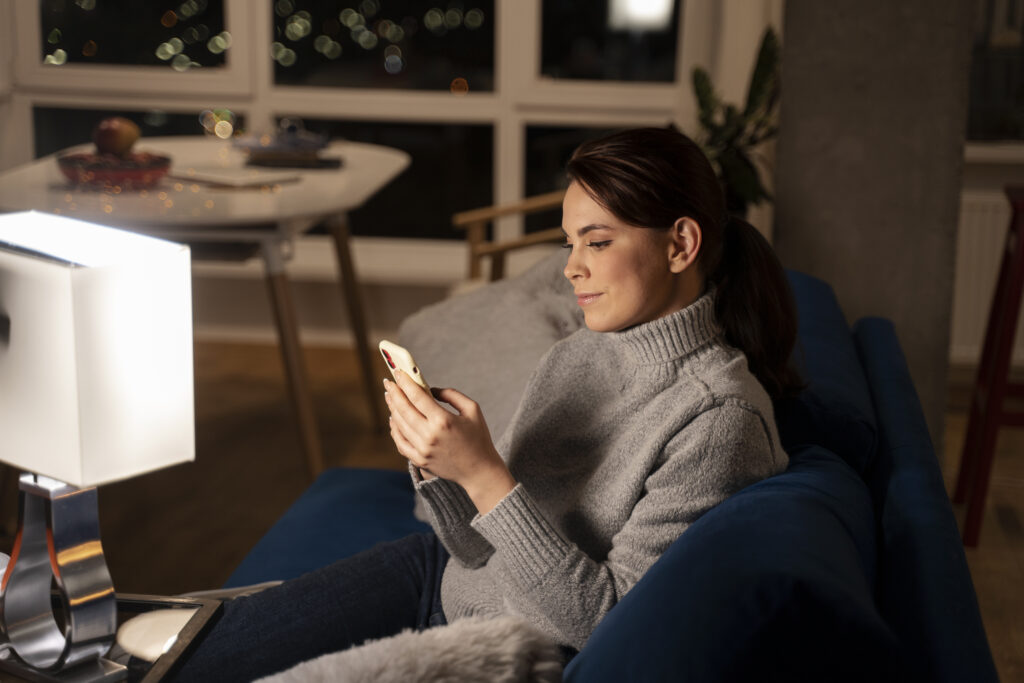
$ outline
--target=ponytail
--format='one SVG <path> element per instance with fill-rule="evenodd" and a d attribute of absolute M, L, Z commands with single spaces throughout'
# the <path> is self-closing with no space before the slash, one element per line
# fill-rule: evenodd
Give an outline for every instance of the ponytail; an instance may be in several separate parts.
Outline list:
<path fill-rule="evenodd" d="M 751 371 L 773 399 L 795 394 L 804 386 L 799 374 L 790 362 L 797 335 L 797 319 L 796 308 L 786 275 L 772 247 L 756 229 L 744 220 L 730 215 L 724 229 L 721 256 L 715 269 L 707 277 L 716 286 L 715 307 L 716 317 L 724 329 L 726 340 L 745 354 Z"/>

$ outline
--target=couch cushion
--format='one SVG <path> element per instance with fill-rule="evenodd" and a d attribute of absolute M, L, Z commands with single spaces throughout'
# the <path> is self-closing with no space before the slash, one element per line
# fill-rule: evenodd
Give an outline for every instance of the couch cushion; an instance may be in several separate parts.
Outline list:
<path fill-rule="evenodd" d="M 815 445 L 794 451 L 787 471 L 748 487 L 716 507 L 690 527 L 606 617 L 565 672 L 568 681 L 888 680 L 897 661 L 897 641 L 874 606 L 872 583 L 875 538 L 871 499 L 862 480 L 841 458 Z"/>
<path fill-rule="evenodd" d="M 226 587 L 243 586 L 267 581 L 289 579 L 357 553 L 378 543 L 430 530 L 428 525 L 412 517 L 414 493 L 408 472 L 369 469 L 335 468 L 324 471 L 251 550 L 226 583 Z"/>
<path fill-rule="evenodd" d="M 818 444 L 839 455 L 862 475 L 876 451 L 877 430 L 871 397 L 850 332 L 831 287 L 822 280 L 791 270 L 788 274 L 798 311 L 799 320 L 798 343 L 794 353 L 794 359 L 807 383 L 805 388 L 797 397 L 775 401 L 775 413 L 783 446 L 788 452 L 803 444 Z"/>
<path fill-rule="evenodd" d="M 583 318 L 572 294 L 572 287 L 563 274 L 567 254 L 558 248 L 522 274 L 445 300 L 425 308 L 405 320 L 399 330 L 399 341 L 413 353 L 427 381 L 435 387 L 455 387 L 479 403 L 495 440 L 502 434 L 517 406 L 528 379 L 542 357 L 553 344 L 583 326 Z"/>

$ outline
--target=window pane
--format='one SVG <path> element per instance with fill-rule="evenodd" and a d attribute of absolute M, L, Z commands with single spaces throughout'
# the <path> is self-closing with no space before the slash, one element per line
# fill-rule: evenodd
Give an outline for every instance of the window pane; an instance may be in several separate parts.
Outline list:
<path fill-rule="evenodd" d="M 136 1 L 132 0 L 43 0 L 40 4 L 42 59 L 47 64 L 83 63 L 128 65 L 163 66 L 182 72 L 196 67 L 224 66 L 225 51 L 230 45 L 230 36 L 225 32 L 223 0 Z"/>
<path fill-rule="evenodd" d="M 494 0 L 442 0 L 437 4 L 413 0 L 276 0 L 273 7 L 275 32 L 272 54 L 275 60 L 275 83 L 283 85 L 431 90 L 474 91 L 493 91 L 494 74 Z"/>
<path fill-rule="evenodd" d="M 138 144 L 145 144 L 145 137 L 180 135 L 205 135 L 200 119 L 200 113 L 193 114 L 171 113 L 156 110 L 137 111 L 62 108 L 58 107 L 33 107 L 33 121 L 35 152 L 36 157 L 44 156 L 74 145 L 91 142 L 93 130 L 102 119 L 114 116 L 126 117 L 139 125 L 142 137 Z M 235 120 L 235 126 L 240 128 L 245 121 L 234 113 L 223 113 Z"/>
<path fill-rule="evenodd" d="M 554 78 L 625 81 L 674 82 L 681 0 L 543 0 L 542 19 L 542 74 Z"/>
<path fill-rule="evenodd" d="M 375 121 L 305 120 L 306 129 L 338 138 L 383 145 L 404 150 L 412 157 L 408 168 L 359 209 L 349 214 L 350 229 L 354 235 L 386 237 L 464 239 L 464 233 L 455 231 L 451 226 L 452 213 L 492 204 L 493 130 L 491 125 L 382 123 Z"/>
<path fill-rule="evenodd" d="M 527 196 L 541 194 L 566 187 L 565 167 L 575 148 L 584 141 L 612 132 L 611 128 L 528 126 L 526 130 L 526 167 L 525 188 Z M 562 225 L 560 208 L 527 216 L 525 226 L 526 232 L 532 232 Z"/>
<path fill-rule="evenodd" d="M 983 0 L 977 3 L 974 45 L 971 70 L 968 140 L 1024 139 L 1024 0 L 1008 0 L 1004 2 Z"/>

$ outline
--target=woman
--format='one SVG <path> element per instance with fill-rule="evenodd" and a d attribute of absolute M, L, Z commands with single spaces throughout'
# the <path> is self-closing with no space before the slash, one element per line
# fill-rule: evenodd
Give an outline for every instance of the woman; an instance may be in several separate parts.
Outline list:
<path fill-rule="evenodd" d="M 417 491 L 430 513 L 435 535 L 412 537 L 376 548 L 263 593 L 228 604 L 224 618 L 181 673 L 207 670 L 226 653 L 233 653 L 232 664 L 253 656 L 258 660 L 239 679 L 280 670 L 292 663 L 411 627 L 422 628 L 469 616 L 520 614 L 568 649 L 580 649 L 600 620 L 690 524 L 733 492 L 784 469 L 787 459 L 776 434 L 771 399 L 797 389 L 799 380 L 788 364 L 795 337 L 795 313 L 784 275 L 770 247 L 750 225 L 726 215 L 723 194 L 710 164 L 695 143 L 672 129 L 638 129 L 582 144 L 568 164 L 569 187 L 562 206 L 568 256 L 565 268 L 587 326 L 552 347 L 537 368 L 504 435 L 495 445 L 477 403 L 452 388 L 426 392 L 404 375 L 385 383 L 392 439 L 409 463 Z"/>

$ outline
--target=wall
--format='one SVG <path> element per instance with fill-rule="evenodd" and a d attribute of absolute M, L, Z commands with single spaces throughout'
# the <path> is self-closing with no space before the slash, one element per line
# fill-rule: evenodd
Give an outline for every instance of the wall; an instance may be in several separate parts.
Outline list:
<path fill-rule="evenodd" d="M 834 0 L 824 3 L 813 0 L 790 0 L 785 8 L 780 139 L 777 152 L 775 244 L 785 265 L 822 277 L 832 284 L 849 322 L 869 314 L 889 317 L 895 322 L 936 446 L 941 444 L 945 401 L 955 243 L 964 143 L 972 3 L 968 0 Z"/>

